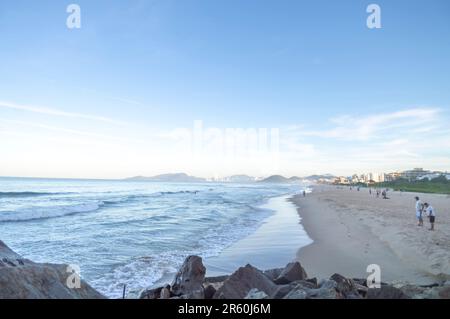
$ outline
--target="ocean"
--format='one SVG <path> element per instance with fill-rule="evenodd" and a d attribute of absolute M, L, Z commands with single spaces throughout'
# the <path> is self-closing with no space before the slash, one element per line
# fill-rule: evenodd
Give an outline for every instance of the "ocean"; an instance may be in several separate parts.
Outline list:
<path fill-rule="evenodd" d="M 129 291 L 137 291 L 153 284 L 167 274 L 175 272 L 187 256 L 193 254 L 206 258 L 218 256 L 228 247 L 255 232 L 275 211 L 263 206 L 272 198 L 298 193 L 304 188 L 299 185 L 192 183 L 169 183 L 99 180 L 75 180 L 0 178 L 0 239 L 22 256 L 37 262 L 64 263 L 76 265 L 80 268 L 82 277 L 94 287 L 107 296 L 113 298 L 121 297 L 124 283 Z"/>

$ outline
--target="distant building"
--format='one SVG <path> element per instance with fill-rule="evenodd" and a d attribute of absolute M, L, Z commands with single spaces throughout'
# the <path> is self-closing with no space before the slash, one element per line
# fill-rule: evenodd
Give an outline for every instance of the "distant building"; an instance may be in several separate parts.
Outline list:
<path fill-rule="evenodd" d="M 409 180 L 409 181 L 416 180 L 421 177 L 430 173 L 430 171 L 426 170 L 425 170 L 422 168 L 415 168 L 412 170 L 408 170 L 401 173 L 401 178 L 403 178 Z"/>
<path fill-rule="evenodd" d="M 385 174 L 385 181 L 388 182 L 392 182 L 399 179 L 400 177 L 401 179 L 401 173 L 397 172 L 395 172 L 391 173 Z"/>
<path fill-rule="evenodd" d="M 339 176 L 341 177 L 336 177 L 334 181 L 334 184 L 342 184 L 346 185 L 350 184 L 350 182 L 348 178 L 347 177 Z"/>

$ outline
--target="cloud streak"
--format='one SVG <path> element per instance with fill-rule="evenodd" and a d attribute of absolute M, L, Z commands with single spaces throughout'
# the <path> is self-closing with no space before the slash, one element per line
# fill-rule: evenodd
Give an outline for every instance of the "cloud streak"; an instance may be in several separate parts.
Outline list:
<path fill-rule="evenodd" d="M 107 117 L 71 112 L 62 111 L 57 109 L 39 106 L 29 105 L 23 105 L 4 101 L 0 101 L 0 107 L 12 109 L 17 110 L 30 112 L 48 115 L 55 116 L 74 118 L 103 122 L 118 125 L 126 125 L 126 122 L 115 120 Z"/>
<path fill-rule="evenodd" d="M 412 109 L 383 114 L 379 114 L 360 117 L 351 116 L 347 115 L 331 119 L 331 122 L 335 124 L 334 128 L 328 130 L 316 131 L 305 131 L 302 135 L 325 138 L 332 138 L 344 140 L 353 140 L 366 141 L 377 136 L 379 133 L 387 133 L 391 130 L 398 132 L 402 129 L 417 133 L 424 132 L 428 132 L 436 128 L 436 122 L 439 116 L 440 110 L 435 108 L 416 108 Z"/>

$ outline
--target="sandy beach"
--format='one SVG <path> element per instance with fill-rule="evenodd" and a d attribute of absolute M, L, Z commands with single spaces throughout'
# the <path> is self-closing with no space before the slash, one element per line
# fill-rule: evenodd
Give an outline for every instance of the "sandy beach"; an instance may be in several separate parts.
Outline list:
<path fill-rule="evenodd" d="M 381 268 L 381 281 L 408 282 L 418 284 L 427 284 L 450 278 L 450 197 L 446 195 L 389 192 L 386 200 L 370 195 L 368 189 L 359 190 L 318 185 L 308 197 L 296 196 L 291 200 L 296 204 L 303 225 L 308 234 L 314 241 L 311 245 L 300 248 L 296 257 L 308 271 L 310 276 L 325 278 L 337 272 L 347 276 L 363 278 L 367 277 L 366 269 L 369 264 L 378 264 Z M 435 231 L 429 231 L 429 221 L 425 219 L 424 227 L 418 227 L 415 219 L 414 198 L 417 194 L 423 202 L 431 203 L 437 213 Z"/>

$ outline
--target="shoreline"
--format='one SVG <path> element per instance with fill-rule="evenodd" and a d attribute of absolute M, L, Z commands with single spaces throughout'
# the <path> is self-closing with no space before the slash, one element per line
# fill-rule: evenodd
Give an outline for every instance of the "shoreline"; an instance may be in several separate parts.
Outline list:
<path fill-rule="evenodd" d="M 265 209 L 273 210 L 274 214 L 266 218 L 260 226 L 255 231 L 226 248 L 216 257 L 205 258 L 205 264 L 209 271 L 208 276 L 215 276 L 229 274 L 239 266 L 247 264 L 264 269 L 283 267 L 294 259 L 300 243 L 304 247 L 312 242 L 300 223 L 296 208 L 289 200 L 293 195 L 291 194 L 270 198 L 267 203 L 259 207 Z"/>
<path fill-rule="evenodd" d="M 398 282 L 406 282 L 425 285 L 433 283 L 437 280 L 450 278 L 450 274 L 446 262 L 450 260 L 449 248 L 448 223 L 444 223 L 445 206 L 450 204 L 450 199 L 443 196 L 427 194 L 418 194 L 424 198 L 430 198 L 430 202 L 436 203 L 435 208 L 439 209 L 441 223 L 437 231 L 431 232 L 424 229 L 416 229 L 415 222 L 410 213 L 413 209 L 415 203 L 411 200 L 415 194 L 389 192 L 390 200 L 382 200 L 369 195 L 368 190 L 363 189 L 359 192 L 325 185 L 317 185 L 312 193 L 304 197 L 297 195 L 290 199 L 295 204 L 303 226 L 314 243 L 298 249 L 296 259 L 311 272 L 311 276 L 326 278 L 336 273 L 355 278 L 365 278 L 370 274 L 366 271 L 368 265 L 376 264 L 381 267 L 381 281 Z M 426 247 L 427 242 L 431 247 Z"/>
<path fill-rule="evenodd" d="M 234 272 L 237 268 L 247 264 L 263 269 L 267 269 L 283 267 L 288 263 L 294 261 L 300 242 L 304 245 L 309 245 L 312 241 L 303 228 L 300 221 L 295 204 L 289 199 L 296 195 L 290 194 L 280 196 L 272 197 L 265 203 L 257 207 L 265 209 L 274 210 L 273 214 L 265 219 L 261 225 L 253 232 L 221 251 L 219 255 L 211 257 L 204 258 L 204 263 L 207 269 L 207 276 L 210 277 L 229 275 Z M 170 284 L 176 273 L 166 273 L 163 277 L 156 281 L 151 287 L 155 287 L 166 284 Z"/>

